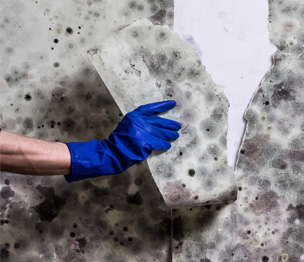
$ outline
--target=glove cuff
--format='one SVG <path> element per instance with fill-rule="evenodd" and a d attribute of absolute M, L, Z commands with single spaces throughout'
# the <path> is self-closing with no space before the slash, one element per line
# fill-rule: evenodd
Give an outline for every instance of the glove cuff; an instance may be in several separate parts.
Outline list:
<path fill-rule="evenodd" d="M 87 142 L 78 142 L 66 143 L 69 149 L 71 156 L 71 170 L 69 175 L 64 175 L 66 181 L 70 183 L 76 181 L 88 178 L 99 177 L 97 176 L 116 174 L 121 172 L 119 166 L 117 168 L 117 163 L 115 163 L 115 158 L 112 153 L 104 143 L 98 140 L 94 140 Z"/>

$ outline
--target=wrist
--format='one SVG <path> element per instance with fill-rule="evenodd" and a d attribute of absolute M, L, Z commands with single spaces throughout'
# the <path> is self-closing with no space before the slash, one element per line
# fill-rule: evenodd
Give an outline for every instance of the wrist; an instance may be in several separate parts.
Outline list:
<path fill-rule="evenodd" d="M 65 175 L 66 182 L 72 182 L 88 178 L 99 177 L 97 176 L 117 174 L 124 170 L 121 170 L 119 164 L 117 165 L 113 151 L 110 150 L 105 142 L 106 140 L 102 141 L 96 140 L 92 140 L 87 142 L 77 142 L 65 143 L 70 152 L 71 160 L 71 167 L 69 175 Z"/>

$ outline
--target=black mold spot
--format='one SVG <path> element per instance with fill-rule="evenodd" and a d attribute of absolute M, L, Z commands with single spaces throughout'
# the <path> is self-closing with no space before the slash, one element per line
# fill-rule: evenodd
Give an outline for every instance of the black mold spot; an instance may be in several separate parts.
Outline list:
<path fill-rule="evenodd" d="M 60 41 L 58 39 L 54 39 L 54 43 L 56 44 Z"/>
<path fill-rule="evenodd" d="M 58 67 L 60 66 L 59 62 L 56 62 L 52 65 L 57 68 Z"/>
<path fill-rule="evenodd" d="M 7 185 L 11 184 L 10 183 L 9 179 L 5 179 L 4 183 Z"/>
<path fill-rule="evenodd" d="M 242 154 L 245 154 L 245 150 L 240 150 L 241 155 Z"/>
<path fill-rule="evenodd" d="M 242 191 L 242 187 L 238 187 L 238 190 L 241 191 Z"/>
<path fill-rule="evenodd" d="M 270 259 L 266 256 L 263 256 L 262 258 L 262 262 L 268 262 L 269 260 Z"/>
<path fill-rule="evenodd" d="M 195 175 L 195 170 L 193 169 L 189 169 L 188 171 L 188 175 L 192 177 Z"/>
<path fill-rule="evenodd" d="M 71 27 L 67 27 L 66 30 L 67 33 L 69 34 L 73 34 L 73 29 Z"/>
<path fill-rule="evenodd" d="M 26 101 L 30 101 L 32 98 L 30 94 L 28 94 L 30 93 L 26 94 L 24 98 L 25 98 Z"/>
<path fill-rule="evenodd" d="M 0 254 L 1 258 L 9 258 L 9 250 L 5 249 L 7 248 L 2 248 L 4 249 L 1 249 L 1 253 Z"/>
<path fill-rule="evenodd" d="M 138 192 L 134 195 L 130 196 L 127 197 L 127 203 L 133 205 L 141 205 L 142 203 L 142 198 L 140 192 Z"/>
<path fill-rule="evenodd" d="M 20 247 L 20 245 L 17 241 L 14 245 L 15 250 L 16 249 L 19 249 Z"/>
<path fill-rule="evenodd" d="M 71 232 L 70 235 L 71 238 L 74 238 L 76 234 L 73 232 Z"/>
<path fill-rule="evenodd" d="M 9 198 L 14 196 L 15 195 L 15 191 L 12 190 L 10 186 L 4 186 L 6 187 L 2 187 L 1 192 L 1 198 L 4 199 L 9 199 Z"/>

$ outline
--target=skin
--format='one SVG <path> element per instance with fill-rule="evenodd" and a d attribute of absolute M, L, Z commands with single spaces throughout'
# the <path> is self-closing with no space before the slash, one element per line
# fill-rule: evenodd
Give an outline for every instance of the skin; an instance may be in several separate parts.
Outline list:
<path fill-rule="evenodd" d="M 69 150 L 66 144 L 58 142 L 52 142 L 23 136 L 3 130 L 0 133 L 0 170 L 3 171 L 28 175 L 64 175 L 70 173 L 71 159 Z"/>

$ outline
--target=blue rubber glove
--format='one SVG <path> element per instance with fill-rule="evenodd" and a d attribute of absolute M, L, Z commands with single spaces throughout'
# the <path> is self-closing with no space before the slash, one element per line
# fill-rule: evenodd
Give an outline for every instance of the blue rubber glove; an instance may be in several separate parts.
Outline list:
<path fill-rule="evenodd" d="M 121 173 L 134 164 L 144 160 L 151 154 L 153 150 L 168 150 L 171 146 L 170 141 L 177 139 L 180 135 L 176 132 L 181 128 L 181 124 L 175 121 L 159 117 L 157 114 L 165 112 L 175 107 L 177 102 L 170 100 L 168 101 L 160 102 L 143 105 L 139 107 L 125 116 L 114 131 L 110 134 L 109 138 L 102 141 L 94 140 L 87 142 L 80 142 L 66 143 L 71 153 L 71 175 L 65 175 L 66 180 L 69 182 L 105 175 L 116 174 Z"/>

